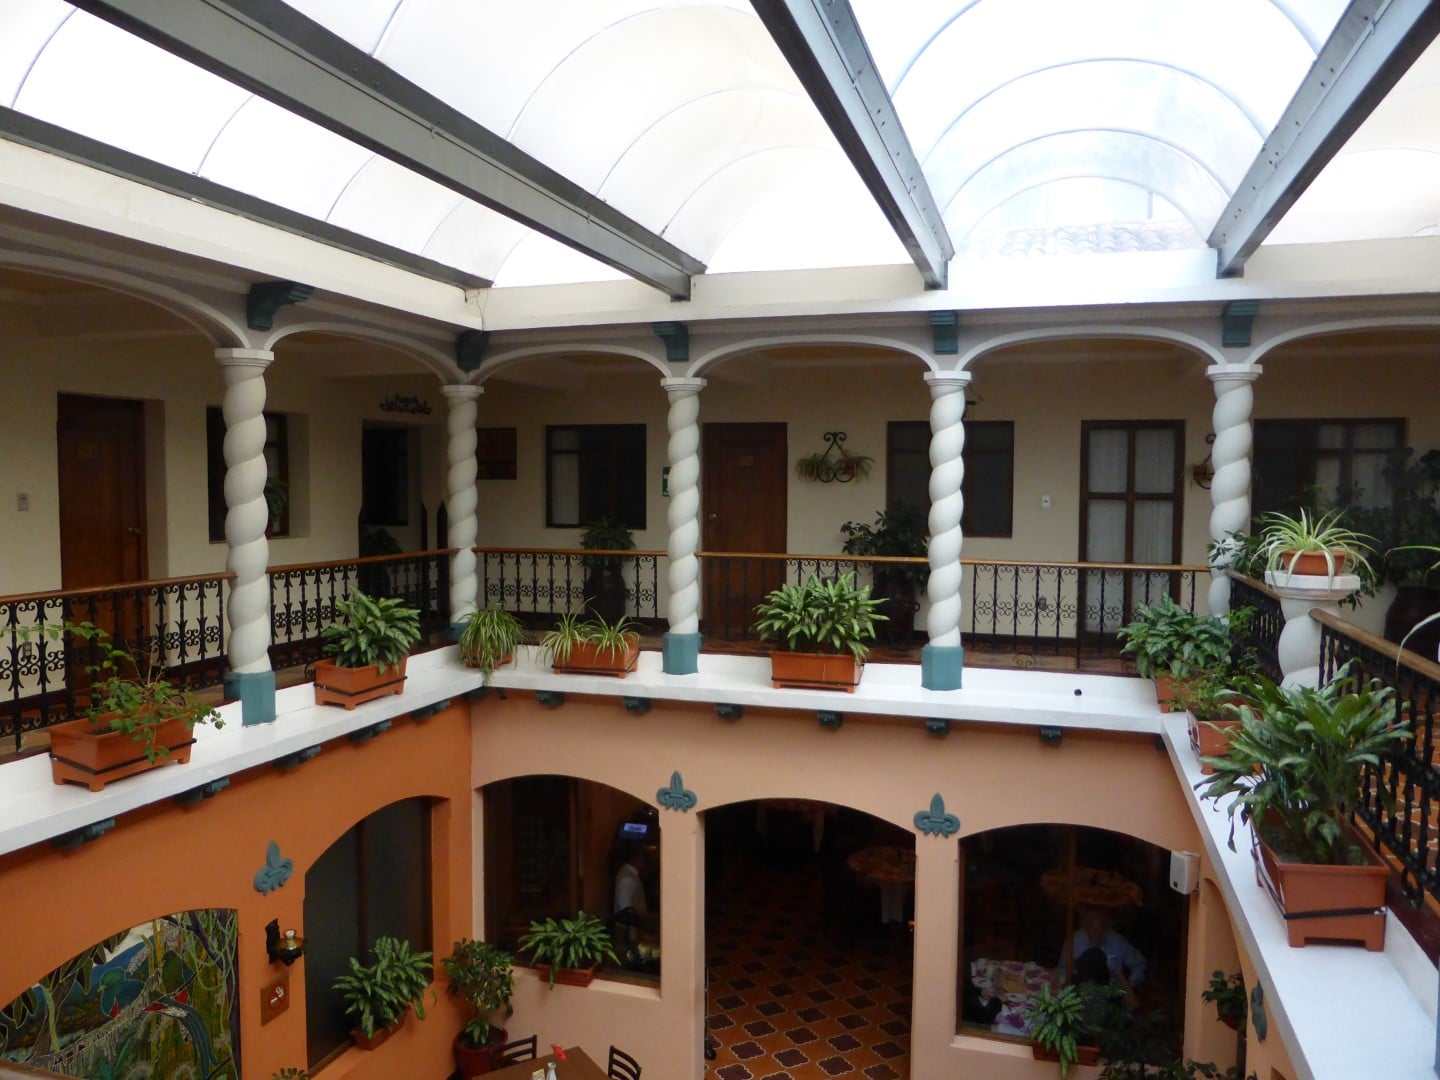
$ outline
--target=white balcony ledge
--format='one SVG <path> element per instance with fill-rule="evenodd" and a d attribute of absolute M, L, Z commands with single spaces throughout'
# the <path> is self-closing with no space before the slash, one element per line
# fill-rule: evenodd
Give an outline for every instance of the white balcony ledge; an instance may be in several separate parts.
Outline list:
<path fill-rule="evenodd" d="M 1263 986 L 1270 1039 L 1282 1038 L 1301 1080 L 1435 1080 L 1437 971 L 1393 914 L 1388 915 L 1384 952 L 1369 952 L 1360 946 L 1318 945 L 1292 949 L 1287 942 L 1284 921 L 1268 894 L 1257 884 L 1247 828 L 1237 828 L 1235 852 L 1228 849 L 1229 818 L 1223 807 L 1197 797 L 1194 786 L 1201 778 L 1199 761 L 1189 745 L 1185 714 L 1170 714 L 1163 722 L 1165 744 L 1187 796 L 1236 930 Z"/>

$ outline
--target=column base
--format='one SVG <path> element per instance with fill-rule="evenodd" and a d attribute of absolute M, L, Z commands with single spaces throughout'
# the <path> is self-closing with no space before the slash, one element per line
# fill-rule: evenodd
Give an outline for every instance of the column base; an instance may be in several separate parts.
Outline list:
<path fill-rule="evenodd" d="M 962 688 L 964 646 L 936 646 L 928 644 L 922 647 L 921 667 L 922 671 L 922 688 L 941 691 L 956 690 Z"/>
<path fill-rule="evenodd" d="M 276 718 L 276 677 L 273 671 L 257 672 L 227 672 L 224 677 L 223 689 L 227 699 L 238 700 L 241 704 L 242 726 L 253 726 L 273 722 Z"/>
<path fill-rule="evenodd" d="M 461 620 L 450 623 L 446 632 L 446 640 L 452 644 L 458 642 L 461 635 L 468 624 L 468 620 Z"/>
<path fill-rule="evenodd" d="M 698 658 L 702 639 L 700 633 L 686 634 L 667 633 L 662 636 L 662 669 L 665 674 L 685 675 L 698 673 Z"/>

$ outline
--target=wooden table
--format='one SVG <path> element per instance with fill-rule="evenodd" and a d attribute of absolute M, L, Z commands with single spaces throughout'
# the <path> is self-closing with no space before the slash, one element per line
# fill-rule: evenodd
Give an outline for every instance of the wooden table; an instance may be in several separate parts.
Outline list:
<path fill-rule="evenodd" d="M 598 1065 L 579 1047 L 569 1047 L 564 1050 L 565 1060 L 558 1061 L 555 1054 L 546 1054 L 533 1061 L 524 1061 L 487 1074 L 490 1080 L 530 1080 L 537 1072 L 542 1079 L 546 1074 L 546 1064 L 554 1060 L 557 1064 L 557 1080 L 607 1080 L 605 1070 Z"/>

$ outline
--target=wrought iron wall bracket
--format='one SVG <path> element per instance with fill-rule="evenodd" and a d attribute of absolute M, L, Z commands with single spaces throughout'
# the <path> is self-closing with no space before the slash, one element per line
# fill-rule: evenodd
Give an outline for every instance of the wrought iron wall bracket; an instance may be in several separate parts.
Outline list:
<path fill-rule="evenodd" d="M 1061 727 L 1048 725 L 1039 727 L 1039 736 L 1041 743 L 1049 745 L 1061 745 L 1063 734 Z"/>
<path fill-rule="evenodd" d="M 648 713 L 651 708 L 651 700 L 647 698 L 626 696 L 622 698 L 623 705 L 627 711 L 634 714 L 641 715 Z"/>
<path fill-rule="evenodd" d="M 58 850 L 73 850 L 97 839 L 116 827 L 116 822 L 114 818 L 107 818 L 61 835 L 51 839 L 52 847 Z"/>
<path fill-rule="evenodd" d="M 379 721 L 362 729 L 352 732 L 348 736 L 351 742 L 358 744 L 368 742 L 378 735 L 390 729 L 392 722 L 389 718 Z"/>
<path fill-rule="evenodd" d="M 926 730 L 928 734 L 942 737 L 949 734 L 951 726 L 951 721 L 947 719 L 937 718 L 927 718 L 925 722 Z"/>
<path fill-rule="evenodd" d="M 230 777 L 221 777 L 179 794 L 173 797 L 173 801 L 178 805 L 188 807 L 210 798 L 230 785 Z"/>
<path fill-rule="evenodd" d="M 535 690 L 535 700 L 537 704 L 547 707 L 557 707 L 562 706 L 565 702 L 565 693 L 560 691 L 548 690 Z"/>
<path fill-rule="evenodd" d="M 817 718 L 821 727 L 830 730 L 839 730 L 843 725 L 844 719 L 843 714 L 837 711 L 822 710 L 817 712 Z"/>
<path fill-rule="evenodd" d="M 319 754 L 323 747 L 317 744 L 278 758 L 273 763 L 274 767 L 282 770 L 296 767 L 310 760 Z"/>
<path fill-rule="evenodd" d="M 715 713 L 719 719 L 730 721 L 737 721 L 743 717 L 743 706 L 732 703 L 716 703 L 714 706 Z"/>
<path fill-rule="evenodd" d="M 464 696 L 466 701 L 473 703 L 481 701 L 487 695 L 487 691 L 491 688 L 487 685 L 480 685 L 482 686 L 468 692 Z M 501 687 L 495 687 L 495 692 L 500 700 L 508 700 L 505 689 Z"/>
<path fill-rule="evenodd" d="M 413 710 L 410 715 L 416 721 L 424 721 L 450 707 L 452 699 L 446 698 L 429 705 Z"/>

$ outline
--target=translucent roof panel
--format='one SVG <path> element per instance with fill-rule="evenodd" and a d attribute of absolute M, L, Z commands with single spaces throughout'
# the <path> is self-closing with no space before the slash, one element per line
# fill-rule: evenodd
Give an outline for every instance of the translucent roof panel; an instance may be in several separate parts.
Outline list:
<path fill-rule="evenodd" d="M 994 228 L 996 207 L 1023 197 L 1026 219 L 1047 205 L 1056 214 L 1087 214 L 1086 218 L 1056 217 L 1033 226 L 1133 220 L 1136 187 L 1148 193 L 1145 205 L 1168 205 L 1183 214 L 1197 238 L 1205 236 L 1277 121 L 1345 7 L 1344 0 L 1284 2 L 1265 0 L 1101 0 L 1080 5 L 1070 0 L 910 0 L 901 19 L 890 0 L 852 0 L 862 28 L 954 240 L 959 247 L 982 221 Z M 1036 199 L 1034 188 L 1081 179 L 1104 181 L 1087 187 L 1087 198 Z"/>
<path fill-rule="evenodd" d="M 1433 42 L 1306 190 L 1268 237 L 1266 244 L 1276 244 L 1440 235 L 1440 122 L 1440 42 Z"/>

